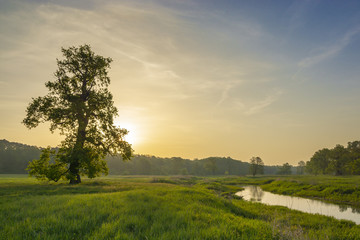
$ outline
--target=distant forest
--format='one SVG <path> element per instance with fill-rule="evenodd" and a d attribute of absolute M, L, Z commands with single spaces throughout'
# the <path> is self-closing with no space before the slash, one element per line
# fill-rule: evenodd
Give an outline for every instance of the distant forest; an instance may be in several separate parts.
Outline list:
<path fill-rule="evenodd" d="M 203 159 L 195 160 L 184 159 L 179 157 L 163 158 L 146 155 L 135 155 L 131 161 L 124 161 L 119 157 L 108 156 L 106 159 L 109 169 L 109 174 L 118 175 L 195 175 L 199 176 L 216 175 L 245 175 L 249 174 L 249 163 L 233 159 L 229 157 L 211 157 Z M 26 169 L 29 161 L 39 158 L 42 149 L 38 147 L 14 142 L 10 142 L 6 140 L 0 140 L 0 174 L 23 174 L 27 173 Z M 279 166 L 268 166 L 264 165 L 264 174 L 270 175 L 278 173 Z"/>

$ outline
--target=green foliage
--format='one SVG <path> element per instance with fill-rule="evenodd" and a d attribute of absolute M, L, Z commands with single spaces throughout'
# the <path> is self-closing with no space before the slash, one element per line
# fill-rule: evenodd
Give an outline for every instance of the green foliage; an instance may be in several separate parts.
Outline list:
<path fill-rule="evenodd" d="M 264 172 L 264 164 L 263 160 L 259 157 L 252 157 L 250 160 L 249 172 L 254 176 L 257 174 L 263 174 Z"/>
<path fill-rule="evenodd" d="M 87 146 L 82 149 L 81 148 L 80 163 L 81 163 L 80 168 L 82 174 L 88 176 L 89 178 L 93 178 L 101 176 L 101 173 L 108 174 L 108 169 L 105 161 L 102 160 L 105 158 L 104 152 L 98 150 Z"/>
<path fill-rule="evenodd" d="M 343 175 L 346 173 L 346 169 L 345 166 L 349 163 L 350 159 L 349 158 L 347 149 L 345 149 L 345 147 L 341 145 L 336 145 L 329 153 L 328 158 L 329 156 L 329 166 L 328 164 L 327 172 L 331 173 L 335 173 L 335 175 Z"/>
<path fill-rule="evenodd" d="M 145 155 L 135 155 L 132 159 L 132 161 L 125 161 L 127 162 L 119 161 L 118 157 L 107 156 L 107 160 L 111 174 L 136 175 L 188 175 L 204 176 L 215 175 L 219 176 L 224 175 L 248 175 L 249 163 L 233 159 L 229 157 L 213 157 L 202 159 L 193 160 L 178 158 L 163 158 Z M 264 174 L 276 174 L 276 166 L 263 166 Z"/>
<path fill-rule="evenodd" d="M 360 175 L 360 158 L 358 159 L 356 159 L 352 161 L 347 164 L 347 171 L 351 174 L 356 175 Z"/>
<path fill-rule="evenodd" d="M 208 174 L 213 175 L 215 175 L 218 168 L 217 167 L 216 159 L 214 158 L 209 158 L 205 164 L 205 168 L 208 172 Z"/>
<path fill-rule="evenodd" d="M 66 163 L 63 162 L 60 156 L 61 155 L 55 155 L 55 150 L 51 150 L 49 146 L 48 148 L 42 150 L 42 155 L 41 153 L 40 159 L 31 161 L 30 161 L 27 169 L 29 172 L 30 176 L 33 176 L 40 180 L 49 180 L 57 182 L 58 181 L 62 178 L 64 177 L 64 175 L 67 171 L 66 167 Z M 53 161 L 53 163 L 50 162 Z"/>
<path fill-rule="evenodd" d="M 360 164 L 358 159 L 360 159 L 360 141 L 352 141 L 354 142 L 349 142 L 346 148 L 343 146 L 338 144 L 332 149 L 322 149 L 316 152 L 312 157 L 306 164 L 306 172 L 313 174 L 325 174 L 344 175 L 353 174 L 357 175 L 360 174 Z"/>
<path fill-rule="evenodd" d="M 10 174 L 22 174 L 26 173 L 26 169 L 28 162 L 34 159 L 39 158 L 41 151 L 38 147 L 12 142 L 10 142 L 4 139 L 5 140 L 0 140 L 0 173 L 3 174 L 5 173 Z"/>
<path fill-rule="evenodd" d="M 124 160 L 130 160 L 133 151 L 130 144 L 124 140 L 124 136 L 128 133 L 126 129 L 122 129 L 114 126 L 113 120 L 117 113 L 117 109 L 114 105 L 112 94 L 107 90 L 110 83 L 110 79 L 107 75 L 107 69 L 110 68 L 111 58 L 105 58 L 94 53 L 91 49 L 89 45 L 83 45 L 78 47 L 62 48 L 62 52 L 64 56 L 64 60 L 57 60 L 58 69 L 55 73 L 56 81 L 50 81 L 45 84 L 49 91 L 47 95 L 43 97 L 33 98 L 26 110 L 27 114 L 23 121 L 26 127 L 30 129 L 38 126 L 38 124 L 46 121 L 50 123 L 50 131 L 59 130 L 61 134 L 66 135 L 66 139 L 63 141 L 57 154 L 60 162 L 67 164 L 68 170 L 64 176 L 72 183 L 80 183 L 80 175 L 86 175 L 91 178 L 108 172 L 104 159 L 107 154 L 120 154 Z M 33 174 L 37 169 L 43 171 L 38 174 L 47 177 L 48 175 L 44 175 L 44 168 L 49 167 L 48 172 L 58 169 L 52 165 L 43 164 L 44 160 L 39 161 L 35 161 L 31 166 Z M 42 164 L 36 168 L 35 164 Z"/>
<path fill-rule="evenodd" d="M 291 169 L 291 165 L 288 163 L 283 164 L 281 167 L 279 167 L 277 174 L 282 175 L 291 175 L 292 173 Z"/>
<path fill-rule="evenodd" d="M 116 156 L 106 155 L 105 160 L 109 170 L 109 174 L 134 175 L 194 175 L 198 176 L 215 175 L 221 176 L 222 175 L 247 175 L 248 173 L 250 163 L 237 160 L 227 157 L 213 157 L 202 159 L 193 160 L 178 158 L 163 158 L 146 155 L 134 155 L 131 161 L 121 161 L 124 159 L 116 155 Z M 5 140 L 0 140 L 0 173 L 27 173 L 25 169 L 33 159 L 39 159 L 42 150 L 36 147 L 13 142 L 9 142 Z M 273 175 L 278 171 L 276 166 L 263 166 L 264 174 Z M 209 170 L 206 166 L 210 159 L 212 159 L 216 165 L 215 171 Z M 72 150 L 69 148 L 63 149 L 55 149 L 58 150 L 65 151 Z M 101 155 L 100 154 L 97 163 L 101 163 L 100 159 Z M 66 158 L 67 153 L 61 154 Z M 90 166 L 94 165 L 92 161 Z M 105 172 L 105 168 L 101 171 Z M 98 167 L 102 167 L 100 164 Z M 86 175 L 88 173 L 82 173 Z"/>
<path fill-rule="evenodd" d="M 329 164 L 329 160 L 328 156 L 330 152 L 330 150 L 326 148 L 318 151 L 312 156 L 311 160 L 306 163 L 306 170 L 308 173 L 315 174 L 325 174 L 326 172 L 326 170 Z"/>
<path fill-rule="evenodd" d="M 305 171 L 306 163 L 303 161 L 299 161 L 298 164 L 297 168 L 296 171 L 297 169 L 297 174 L 301 175 L 305 173 Z"/>

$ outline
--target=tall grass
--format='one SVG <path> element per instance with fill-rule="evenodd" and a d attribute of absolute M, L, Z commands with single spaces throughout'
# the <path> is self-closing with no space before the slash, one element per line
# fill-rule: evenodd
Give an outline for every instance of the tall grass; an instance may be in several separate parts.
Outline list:
<path fill-rule="evenodd" d="M 38 183 L 30 179 L 0 179 L 0 239 L 360 239 L 360 227 L 348 221 L 339 221 L 332 218 L 316 215 L 311 215 L 283 208 L 247 202 L 228 197 L 239 188 L 232 179 L 218 178 L 186 178 L 182 179 L 168 178 L 154 180 L 153 178 L 121 178 L 111 177 L 98 180 L 85 180 L 81 185 L 71 186 L 64 183 L 56 184 Z"/>

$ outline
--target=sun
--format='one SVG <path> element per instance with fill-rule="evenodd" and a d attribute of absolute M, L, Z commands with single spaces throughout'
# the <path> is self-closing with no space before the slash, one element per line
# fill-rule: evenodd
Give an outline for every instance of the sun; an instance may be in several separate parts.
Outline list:
<path fill-rule="evenodd" d="M 133 145 L 139 142 L 138 138 L 136 134 L 137 133 L 136 129 L 137 129 L 135 124 L 127 122 L 116 121 L 115 120 L 114 125 L 118 127 L 127 129 L 129 134 L 125 135 L 125 140 L 129 143 Z"/>

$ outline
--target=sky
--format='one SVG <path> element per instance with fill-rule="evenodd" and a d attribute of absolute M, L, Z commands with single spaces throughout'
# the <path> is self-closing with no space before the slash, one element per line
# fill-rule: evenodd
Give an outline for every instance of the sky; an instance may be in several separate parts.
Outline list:
<path fill-rule="evenodd" d="M 73 1 L 67 0 L 0 0 L 0 139 L 38 146 L 57 146 L 63 138 L 58 132 L 50 133 L 48 124 L 43 124 L 29 131 L 21 122 L 31 98 L 46 95 L 45 81 L 55 80 L 53 73 L 57 70 L 56 59 L 62 59 L 60 48 L 90 44 L 95 53 L 113 59 L 109 73 L 111 80 L 110 88 L 120 115 L 115 120 L 116 125 L 130 130 L 127 140 L 132 143 L 136 154 L 146 154 L 164 157 L 181 157 L 191 159 L 213 156 L 226 157 L 247 161 L 254 156 L 260 156 L 266 165 L 279 165 L 287 162 L 295 166 L 301 160 L 308 161 L 317 150 L 356 140 L 360 138 L 360 1 L 354 0 L 343 1 L 311 0 L 284 1 L 202 0 L 150 0 L 146 1 L 86 0 Z"/>

